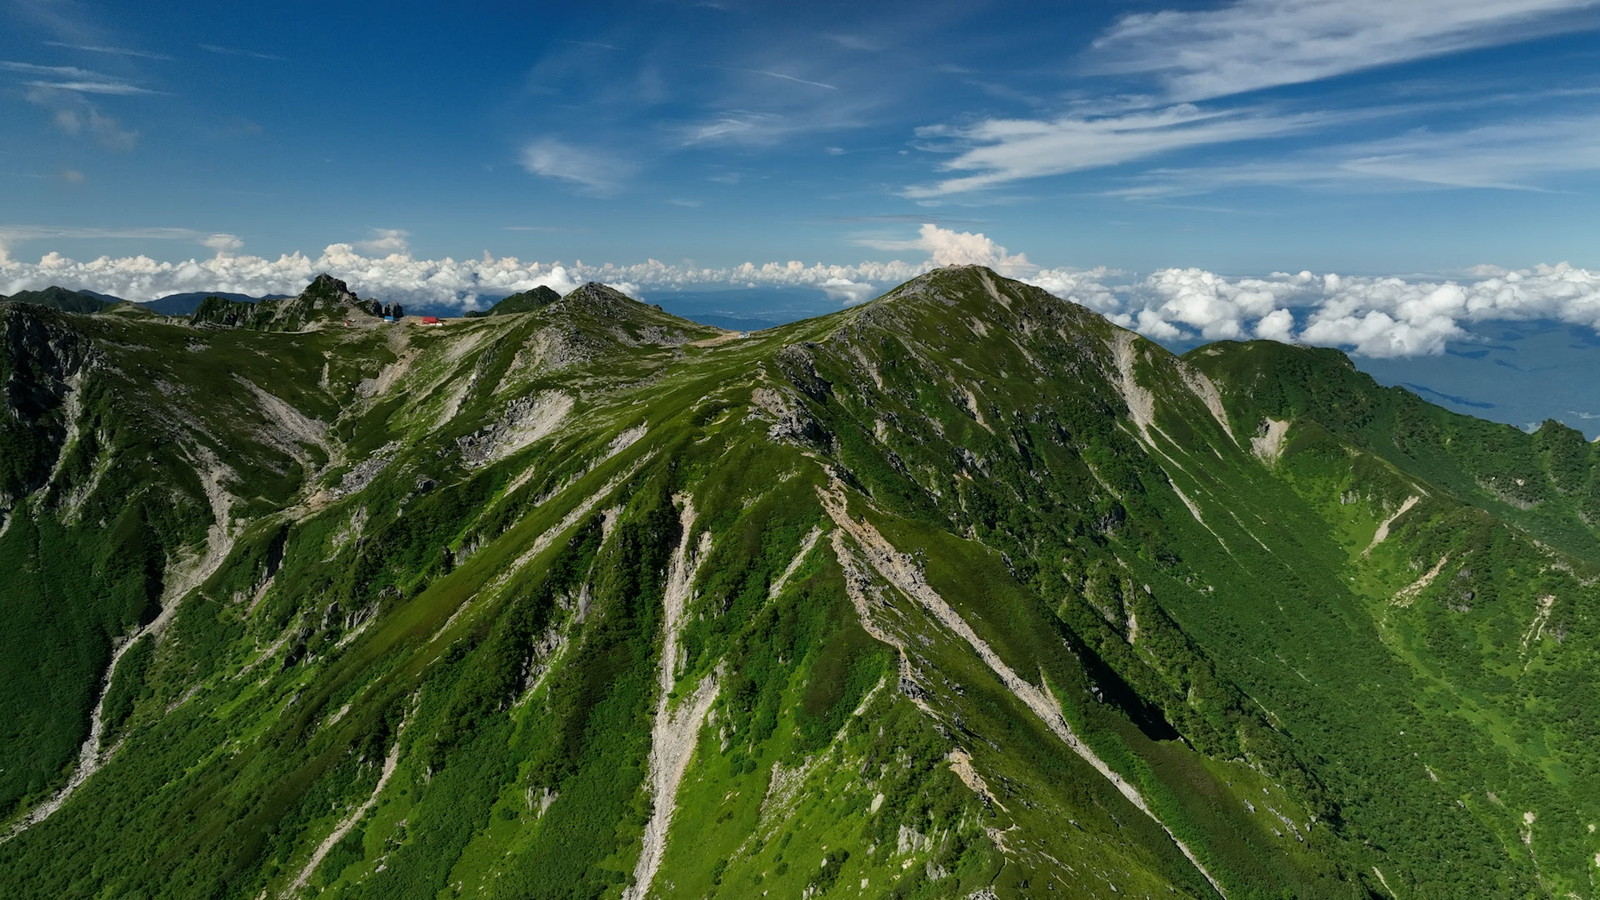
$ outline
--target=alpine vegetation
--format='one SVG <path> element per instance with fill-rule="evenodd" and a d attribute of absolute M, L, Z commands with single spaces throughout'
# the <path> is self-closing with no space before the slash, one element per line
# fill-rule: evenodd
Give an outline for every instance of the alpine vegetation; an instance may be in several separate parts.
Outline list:
<path fill-rule="evenodd" d="M 1087 309 L 979 266 L 934 269 L 867 303 L 765 332 L 730 332 L 677 318 L 599 284 L 513 296 L 486 314 L 425 326 L 325 275 L 288 300 L 205 299 L 187 319 L 100 305 L 92 295 L 0 304 L 0 611 L 0 882 L 13 897 L 1204 897 L 1428 897 L 1593 896 L 1600 824 L 1600 449 L 1554 421 L 1531 433 L 1454 414 L 1360 374 L 1340 352 L 1263 341 L 1211 343 L 1178 357 Z"/>

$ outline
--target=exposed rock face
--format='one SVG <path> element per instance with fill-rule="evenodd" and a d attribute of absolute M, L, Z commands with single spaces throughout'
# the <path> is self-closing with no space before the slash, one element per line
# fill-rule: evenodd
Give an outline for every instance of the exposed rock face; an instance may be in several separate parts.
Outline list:
<path fill-rule="evenodd" d="M 299 296 L 290 299 L 253 302 L 227 299 L 215 296 L 205 298 L 189 321 L 196 326 L 239 328 L 260 331 L 303 331 L 350 319 L 373 321 L 368 303 L 351 291 L 346 283 L 325 273 L 316 277 Z"/>
<path fill-rule="evenodd" d="M 548 392 L 541 394 L 524 396 L 510 403 L 500 418 L 472 434 L 457 439 L 463 459 L 468 465 L 476 467 L 509 456 L 548 435 L 558 427 L 575 404 L 572 395 L 560 392 Z"/>
<path fill-rule="evenodd" d="M 327 274 L 323 273 L 317 276 L 306 289 L 302 296 L 308 296 L 329 297 L 333 302 L 354 303 L 360 299 L 349 289 L 346 283 Z"/>
<path fill-rule="evenodd" d="M 616 318 L 626 317 L 631 313 L 633 308 L 640 306 L 639 302 L 606 285 L 596 282 L 588 282 L 562 298 L 566 303 L 579 304 L 599 315 Z"/>
<path fill-rule="evenodd" d="M 32 307 L 0 303 L 0 384 L 3 388 L 3 403 L 0 407 L 0 512 L 15 500 L 42 487 L 61 450 L 69 427 L 64 410 L 80 374 L 98 356 L 91 343 L 60 319 L 60 314 Z"/>
<path fill-rule="evenodd" d="M 590 326 L 599 325 L 611 336 L 627 346 L 655 345 L 674 347 L 702 338 L 718 330 L 702 327 L 693 327 L 689 322 L 664 313 L 658 308 L 641 303 L 610 287 L 596 282 L 589 282 L 563 297 L 555 307 L 566 310 L 576 319 Z"/>

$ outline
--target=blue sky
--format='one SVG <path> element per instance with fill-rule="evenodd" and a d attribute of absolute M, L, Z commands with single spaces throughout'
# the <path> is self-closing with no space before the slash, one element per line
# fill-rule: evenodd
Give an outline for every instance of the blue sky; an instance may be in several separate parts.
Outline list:
<path fill-rule="evenodd" d="M 976 261 L 1032 281 L 1164 341 L 1264 337 L 1338 346 L 1369 358 L 1438 355 L 1483 322 L 1544 320 L 1600 328 L 1600 0 L 1127 0 L 1099 3 L 809 3 L 660 2 L 575 4 L 141 3 L 10 0 L 0 13 L 0 294 L 57 282 L 143 300 L 178 291 L 294 292 L 320 270 L 336 273 L 363 294 L 465 306 L 531 286 L 601 279 L 649 297 L 684 288 L 805 286 L 838 303 L 858 302 L 933 265 Z"/>
<path fill-rule="evenodd" d="M 1308 269 L 1382 275 L 1561 262 L 1596 265 L 1595 192 L 1600 185 L 1600 7 L 1570 0 L 1253 0 L 1230 3 L 1130 2 L 1083 4 L 909 3 L 269 4 L 19 2 L 0 9 L 0 227 L 13 257 L 147 254 L 168 261 L 204 252 L 191 235 L 234 234 L 246 252 L 266 257 L 382 238 L 397 229 L 414 255 L 633 263 L 647 258 L 712 266 L 791 259 L 845 264 L 906 255 L 881 246 L 915 238 L 920 223 L 985 233 L 1044 265 L 1109 266 L 1138 271 L 1193 266 L 1236 274 Z"/>

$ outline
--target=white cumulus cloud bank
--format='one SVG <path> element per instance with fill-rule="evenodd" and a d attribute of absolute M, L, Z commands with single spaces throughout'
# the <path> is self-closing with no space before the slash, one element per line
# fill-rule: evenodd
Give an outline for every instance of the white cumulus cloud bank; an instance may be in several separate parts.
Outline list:
<path fill-rule="evenodd" d="M 727 267 L 672 265 L 650 258 L 641 263 L 593 265 L 532 261 L 511 257 L 421 259 L 413 256 L 403 229 L 375 229 L 367 240 L 330 244 L 319 254 L 291 253 L 273 259 L 242 253 L 245 244 L 237 235 L 200 233 L 181 229 L 135 229 L 109 230 L 0 226 L 0 295 L 55 285 L 71 289 L 89 289 L 142 303 L 175 293 L 214 291 L 253 295 L 296 294 L 323 271 L 347 282 L 359 295 L 410 303 L 475 308 L 492 299 L 544 285 L 564 293 L 587 281 L 599 281 L 637 296 L 643 291 L 711 286 L 766 287 L 814 287 L 845 304 L 860 303 L 895 285 L 947 262 L 971 261 L 998 266 L 1036 268 L 983 237 L 945 231 L 928 225 L 923 234 L 933 257 L 917 262 L 863 262 L 852 266 L 801 262 L 749 262 Z M 27 240 L 124 237 L 194 241 L 215 255 L 178 262 L 162 261 L 144 255 L 77 260 L 54 250 L 31 262 L 19 258 L 14 246 Z"/>
<path fill-rule="evenodd" d="M 854 282 L 842 277 L 831 277 L 816 285 L 831 299 L 838 300 L 847 305 L 855 305 L 871 299 L 879 292 L 871 283 Z"/>
<path fill-rule="evenodd" d="M 1259 338 L 1341 348 L 1369 358 L 1440 354 L 1451 340 L 1471 340 L 1471 326 L 1482 322 L 1547 319 L 1600 331 L 1600 272 L 1563 263 L 1516 270 L 1481 265 L 1457 279 L 1425 280 L 1299 272 L 1235 278 L 1195 268 L 1161 269 L 1140 278 L 1107 268 L 1043 268 L 981 234 L 955 231 L 927 224 L 910 240 L 859 239 L 877 249 L 915 251 L 926 258 L 840 265 L 789 260 L 704 268 L 649 259 L 637 264 L 596 264 L 526 261 L 513 257 L 418 259 L 411 255 L 404 230 L 375 230 L 366 241 L 331 244 L 315 256 L 295 252 L 272 259 L 242 253 L 244 242 L 236 236 L 171 229 L 86 230 L 0 227 L 0 295 L 55 285 L 147 301 L 174 293 L 216 291 L 251 295 L 296 294 L 323 271 L 345 281 L 362 296 L 389 301 L 472 309 L 496 298 L 543 285 L 564 293 L 589 280 L 612 285 L 632 295 L 704 287 L 812 287 L 845 305 L 861 303 L 897 284 L 944 265 L 984 264 L 1085 306 L 1161 342 Z M 174 263 L 140 256 L 76 260 L 53 250 L 31 263 L 6 253 L 6 243 L 50 237 L 112 236 L 193 240 L 215 254 Z"/>
<path fill-rule="evenodd" d="M 558 263 L 525 262 L 513 257 L 469 259 L 415 259 L 404 251 L 390 252 L 401 239 L 383 234 L 363 243 L 373 248 L 366 254 L 354 243 L 329 244 L 319 255 L 287 254 L 273 259 L 239 253 L 244 243 L 234 235 L 213 234 L 198 241 L 216 254 L 209 258 L 170 262 L 143 255 L 76 260 L 53 251 L 30 263 L 0 252 L 0 295 L 57 285 L 71 289 L 89 289 L 142 303 L 175 293 L 214 291 L 252 295 L 297 294 L 318 274 L 326 272 L 349 283 L 359 294 L 386 300 L 476 308 L 481 297 L 498 297 L 544 285 L 565 293 L 589 278 Z"/>
<path fill-rule="evenodd" d="M 1376 277 L 1277 273 L 1263 278 L 1229 278 L 1199 269 L 1168 269 L 1158 271 L 1116 293 L 1121 309 L 1101 309 L 1119 323 L 1159 340 L 1267 339 L 1342 348 L 1367 357 L 1395 357 L 1440 354 L 1449 341 L 1467 338 L 1471 324 L 1492 321 L 1548 319 L 1600 331 L 1600 273 L 1562 263 L 1518 270 L 1479 266 L 1466 279 L 1437 281 Z"/>

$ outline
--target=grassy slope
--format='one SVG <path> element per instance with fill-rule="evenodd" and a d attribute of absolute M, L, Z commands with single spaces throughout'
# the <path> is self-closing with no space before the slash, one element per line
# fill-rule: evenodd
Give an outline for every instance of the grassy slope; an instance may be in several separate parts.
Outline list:
<path fill-rule="evenodd" d="M 1345 421 L 1266 406 L 1245 365 L 1196 358 L 1232 399 L 1219 423 L 1177 359 L 1135 340 L 1131 368 L 1155 412 L 1143 430 L 1131 419 L 1112 327 L 1085 311 L 973 269 L 939 273 L 875 304 L 736 341 L 618 297 L 590 292 L 531 312 L 430 329 L 253 334 L 120 322 L 93 334 L 137 398 L 113 411 L 181 409 L 188 437 L 234 461 L 241 530 L 230 561 L 184 604 L 168 635 L 126 655 L 108 701 L 126 743 L 61 812 L 0 847 L 0 869 L 34 896 L 250 896 L 287 889 L 335 827 L 373 800 L 310 874 L 309 885 L 352 896 L 615 896 L 632 877 L 654 798 L 647 788 L 666 581 L 683 542 L 711 536 L 690 591 L 672 708 L 712 681 L 718 692 L 682 784 L 655 892 L 676 895 L 958 896 L 990 885 L 1003 895 L 1210 892 L 1165 834 L 1059 740 L 958 634 L 871 568 L 859 539 L 834 552 L 835 523 L 818 497 L 842 478 L 852 514 L 883 535 L 1011 670 L 1057 697 L 1072 728 L 1133 785 L 1233 896 L 1354 896 L 1388 883 L 1424 895 L 1586 890 L 1584 712 L 1571 707 L 1588 665 L 1583 520 L 1484 500 L 1460 485 L 1496 482 L 1520 448 L 1486 450 L 1503 468 L 1447 469 L 1460 450 L 1386 458 Z M 290 453 L 258 438 L 264 403 L 235 374 L 330 426 L 324 444 Z M 1251 454 L 1248 438 L 1266 414 L 1293 418 L 1288 446 L 1275 463 Z M 1447 570 L 1408 607 L 1387 601 L 1442 553 L 1482 560 Z M 1569 488 L 1594 467 L 1548 436 L 1535 450 Z M 1424 483 L 1431 491 L 1371 554 L 1361 554 L 1380 521 Z M 1523 652 L 1533 583 L 1561 598 Z M 87 699 L 59 727 L 58 770 L 74 750 Z M 172 556 L 205 529 L 199 512 L 159 547 Z M 27 503 L 29 530 L 57 521 L 42 493 Z M 1546 536 L 1573 556 L 1541 551 L 1503 519 Z M 133 556 L 100 536 L 85 543 L 122 565 Z M 81 693 L 94 659 L 55 680 Z M 101 648 L 131 625 L 115 617 L 97 627 Z M 106 592 L 86 591 L 80 604 L 104 617 Z M 1475 591 L 1468 613 L 1445 612 L 1463 589 Z M 504 456 L 463 450 L 532 441 Z M 851 590 L 878 597 L 864 622 Z M 1538 811 L 1529 844 L 1521 843 L 1524 810 Z M 178 469 L 138 483 L 183 484 Z M 966 756 L 983 787 L 957 777 Z M 85 624 L 57 642 L 84 647 Z M 1451 443 L 1479 440 L 1462 424 Z"/>
<path fill-rule="evenodd" d="M 1373 670 L 1355 683 L 1366 700 L 1360 708 L 1393 708 L 1390 766 L 1371 766 L 1349 789 L 1399 832 L 1419 817 L 1439 824 L 1415 838 L 1422 859 L 1456 857 L 1467 840 L 1484 866 L 1518 870 L 1526 890 L 1587 895 L 1595 842 L 1589 825 L 1600 815 L 1591 781 L 1594 722 L 1582 697 L 1592 696 L 1596 623 L 1592 611 L 1598 554 L 1586 498 L 1594 477 L 1593 449 L 1551 425 L 1532 435 L 1446 412 L 1401 391 L 1367 390 L 1368 381 L 1329 353 L 1256 344 L 1221 347 L 1194 360 L 1236 388 L 1233 415 L 1242 426 L 1267 415 L 1290 420 L 1289 441 L 1276 473 L 1316 510 L 1343 546 L 1352 613 L 1384 648 L 1363 653 Z M 1393 515 L 1410 495 L 1420 498 L 1368 552 L 1378 521 Z M 1418 884 L 1430 880 L 1424 863 L 1409 875 Z M 1243 384 L 1269 384 L 1278 389 L 1237 391 Z M 1266 367 L 1283 374 L 1265 379 Z"/>

